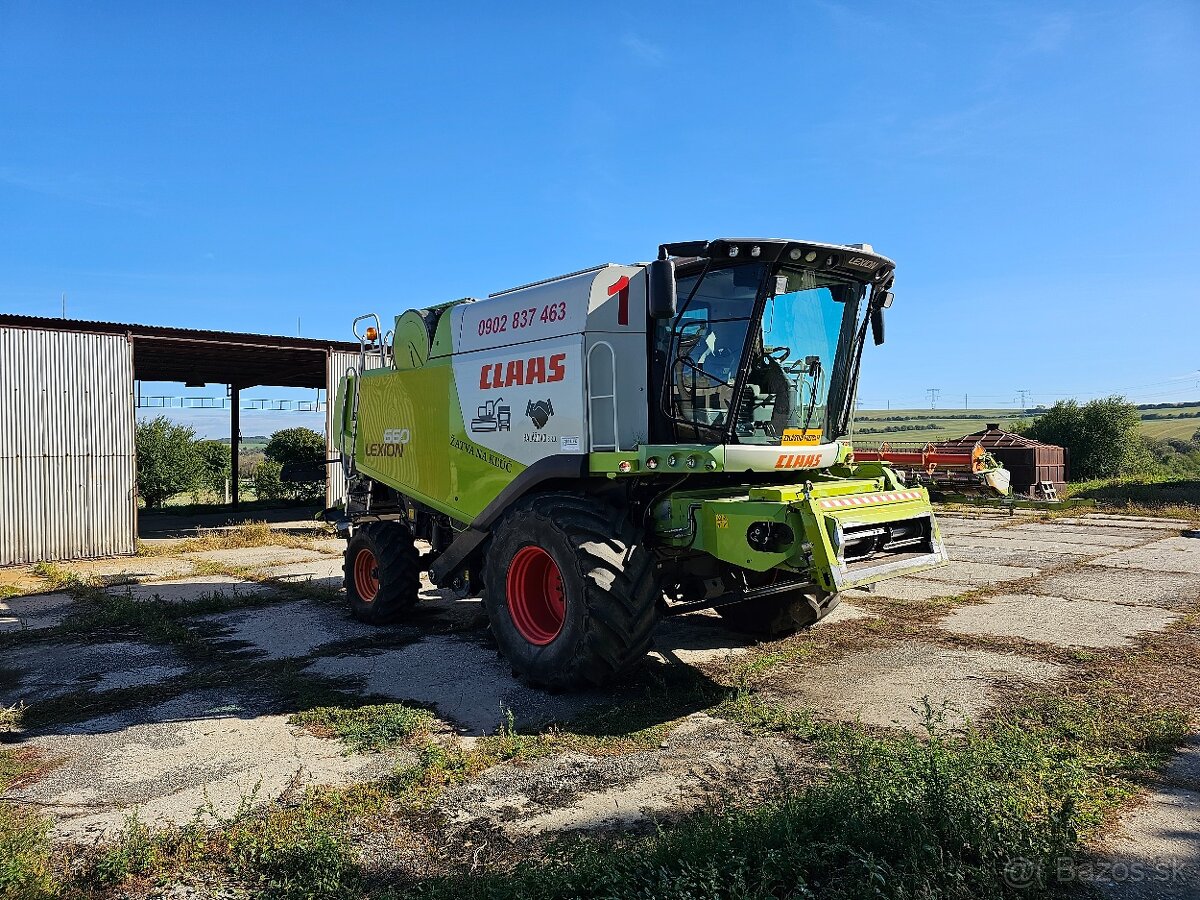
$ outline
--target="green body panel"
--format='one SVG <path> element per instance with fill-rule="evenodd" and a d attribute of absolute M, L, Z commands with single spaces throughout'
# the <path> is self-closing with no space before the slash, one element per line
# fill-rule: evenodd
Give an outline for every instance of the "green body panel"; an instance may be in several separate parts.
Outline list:
<path fill-rule="evenodd" d="M 431 359 L 421 368 L 397 372 L 390 369 L 371 370 L 362 376 L 359 391 L 359 422 L 354 454 L 357 470 L 459 521 L 469 523 L 525 468 L 522 464 L 471 442 L 461 417 L 449 358 Z M 340 406 L 344 431 L 349 428 L 349 413 L 343 402 Z"/>
<path fill-rule="evenodd" d="M 703 552 L 730 564 L 760 573 L 778 569 L 806 573 L 825 590 L 836 592 L 944 564 L 948 562 L 927 493 L 922 489 L 895 490 L 895 481 L 885 473 L 876 478 L 838 479 L 812 472 L 812 480 L 799 484 L 675 492 L 656 511 L 655 527 L 660 539 L 677 548 Z M 835 522 L 869 526 L 927 517 L 930 521 L 934 553 L 905 561 L 855 569 L 841 563 L 832 541 Z M 764 522 L 788 526 L 796 540 L 775 553 L 754 548 L 748 543 L 747 532 L 753 524 Z M 832 498 L 843 501 L 861 500 L 865 505 L 825 509 L 820 501 Z"/>

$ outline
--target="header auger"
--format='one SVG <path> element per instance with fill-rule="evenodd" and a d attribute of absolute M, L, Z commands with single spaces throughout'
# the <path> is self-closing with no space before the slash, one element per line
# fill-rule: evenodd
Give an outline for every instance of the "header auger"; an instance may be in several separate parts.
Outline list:
<path fill-rule="evenodd" d="M 399 619 L 417 603 L 421 571 L 439 586 L 468 583 L 482 594 L 495 639 L 517 673 L 530 683 L 559 688 L 604 683 L 629 671 L 644 655 L 659 616 L 713 607 L 737 629 L 776 635 L 812 625 L 836 606 L 840 591 L 942 565 L 947 559 L 926 491 L 903 481 L 883 460 L 857 461 L 846 435 L 868 330 L 882 344 L 895 264 L 866 245 L 834 245 L 775 239 L 722 239 L 662 245 L 653 263 L 600 266 L 495 294 L 402 313 L 389 337 L 376 322 L 361 334 L 362 359 L 343 380 L 335 406 L 337 437 L 350 480 L 345 504 L 327 513 L 347 536 L 346 589 L 355 616 L 377 624 Z"/>

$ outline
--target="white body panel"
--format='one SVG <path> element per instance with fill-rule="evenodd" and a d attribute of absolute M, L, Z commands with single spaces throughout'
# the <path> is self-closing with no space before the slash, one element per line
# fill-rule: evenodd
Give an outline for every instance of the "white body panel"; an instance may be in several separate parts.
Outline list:
<path fill-rule="evenodd" d="M 451 328 L 455 338 L 453 366 L 463 421 L 471 441 L 528 466 L 546 456 L 632 448 L 647 438 L 647 406 L 646 287 L 643 267 L 607 266 L 600 269 L 514 291 L 486 300 L 453 307 Z"/>

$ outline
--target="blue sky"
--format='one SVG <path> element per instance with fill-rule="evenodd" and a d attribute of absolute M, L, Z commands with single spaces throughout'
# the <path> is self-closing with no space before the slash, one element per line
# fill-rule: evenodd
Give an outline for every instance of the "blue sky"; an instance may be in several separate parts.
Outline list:
<path fill-rule="evenodd" d="M 930 386 L 941 389 L 941 406 L 1004 405 L 1026 388 L 1035 403 L 1121 391 L 1143 402 L 1200 398 L 1200 306 L 1195 277 L 1200 230 L 1200 3 L 793 3 L 215 4 L 0 2 L 0 310 L 54 316 L 65 290 L 71 317 L 295 334 L 342 338 L 360 310 L 387 312 L 472 295 L 602 262 L 650 259 L 658 242 L 733 234 L 869 242 L 900 264 L 887 344 L 867 353 L 861 396 L 869 406 L 920 406 Z"/>

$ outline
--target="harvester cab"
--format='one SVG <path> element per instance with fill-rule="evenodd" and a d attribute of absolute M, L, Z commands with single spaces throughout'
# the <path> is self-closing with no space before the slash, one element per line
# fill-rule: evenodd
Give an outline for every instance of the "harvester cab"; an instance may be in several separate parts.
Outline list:
<path fill-rule="evenodd" d="M 354 614 L 373 623 L 397 619 L 415 605 L 422 570 L 438 585 L 469 583 L 481 592 L 498 645 L 527 682 L 558 687 L 604 683 L 637 665 L 659 616 L 713 607 L 737 629 L 777 635 L 812 624 L 832 610 L 841 591 L 941 565 L 947 557 L 925 489 L 905 484 L 883 460 L 856 461 L 847 434 L 867 332 L 882 344 L 884 310 L 891 305 L 894 264 L 867 245 L 844 246 L 785 240 L 723 239 L 662 245 L 653 263 L 596 267 L 490 295 L 406 312 L 396 318 L 393 335 L 362 339 L 362 365 L 346 374 L 336 402 L 337 440 L 350 481 L 345 503 L 327 514 L 348 537 L 345 585 Z"/>

